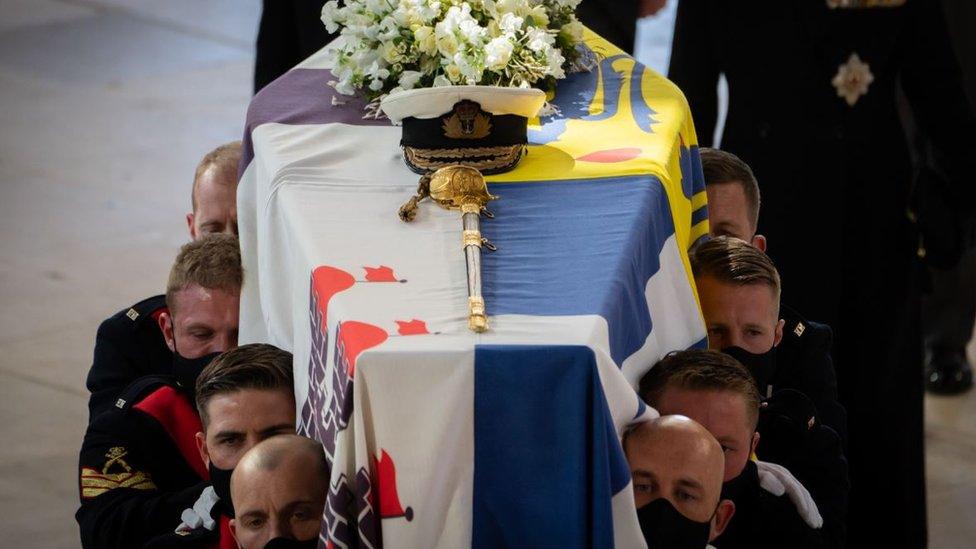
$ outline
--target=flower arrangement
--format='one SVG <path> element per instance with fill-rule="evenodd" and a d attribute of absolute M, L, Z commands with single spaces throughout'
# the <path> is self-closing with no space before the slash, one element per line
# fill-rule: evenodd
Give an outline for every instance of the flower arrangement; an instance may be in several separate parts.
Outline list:
<path fill-rule="evenodd" d="M 580 0 L 346 0 L 342 6 L 335 0 L 330 0 L 323 5 L 322 19 L 329 33 L 341 28 L 339 46 L 330 52 L 333 70 L 337 80 L 331 83 L 340 94 L 352 95 L 361 90 L 370 101 L 376 101 L 391 93 L 421 87 L 476 85 L 551 89 L 580 55 L 576 47 L 582 40 L 583 27 L 573 13 Z"/>

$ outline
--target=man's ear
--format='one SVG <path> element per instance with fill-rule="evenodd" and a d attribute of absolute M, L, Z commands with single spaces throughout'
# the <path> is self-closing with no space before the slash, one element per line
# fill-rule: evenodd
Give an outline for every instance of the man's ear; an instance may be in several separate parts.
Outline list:
<path fill-rule="evenodd" d="M 723 533 L 727 527 L 735 512 L 735 504 L 730 500 L 726 499 L 720 501 L 713 518 L 711 522 L 711 526 L 709 536 L 709 542 L 713 541 Z"/>
<path fill-rule="evenodd" d="M 236 532 L 236 519 L 230 519 L 229 524 L 229 528 L 235 543 L 238 548 L 242 547 L 237 537 Z"/>
<path fill-rule="evenodd" d="M 754 247 L 765 253 L 767 248 L 767 240 L 765 236 L 758 233 L 752 237 L 751 243 Z"/>
<path fill-rule="evenodd" d="M 760 440 L 760 433 L 757 431 L 755 431 L 752 437 L 751 445 L 750 450 L 750 456 L 754 455 L 757 447 Z"/>
<path fill-rule="evenodd" d="M 773 347 L 777 346 L 781 343 L 783 336 L 783 332 L 785 324 L 785 319 L 779 319 L 776 325 L 774 332 L 774 338 Z"/>
<path fill-rule="evenodd" d="M 186 220 L 188 228 L 189 233 L 192 241 L 197 239 L 195 223 L 195 216 L 193 212 L 191 212 L 186 214 Z"/>
<path fill-rule="evenodd" d="M 159 314 L 157 321 L 166 343 L 171 352 L 176 352 L 175 339 L 175 331 L 173 319 L 169 311 L 168 310 Z"/>
<path fill-rule="evenodd" d="M 206 443 L 206 437 L 204 432 L 197 432 L 195 436 L 195 440 L 198 451 L 203 462 L 205 466 L 209 467 L 210 464 L 209 453 Z"/>

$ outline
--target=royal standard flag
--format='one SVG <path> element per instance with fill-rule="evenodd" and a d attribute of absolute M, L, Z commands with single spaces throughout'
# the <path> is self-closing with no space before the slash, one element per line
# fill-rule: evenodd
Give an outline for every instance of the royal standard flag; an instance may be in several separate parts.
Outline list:
<path fill-rule="evenodd" d="M 245 280 L 241 308 L 241 343 L 268 342 L 294 352 L 300 431 L 321 441 L 333 467 L 321 538 L 327 547 L 641 547 L 643 542 L 636 519 L 630 477 L 619 439 L 627 424 L 654 416 L 632 389 L 643 372 L 668 351 L 703 345 L 705 334 L 687 258 L 689 245 L 708 232 L 705 196 L 694 130 L 686 102 L 677 87 L 589 31 L 584 42 L 596 60 L 591 71 L 569 75 L 550 98 L 555 114 L 530 121 L 528 153 L 514 171 L 488 178 L 495 218 L 482 221 L 482 231 L 499 249 L 483 256 L 483 288 L 492 329 L 481 335 L 467 330 L 467 293 L 459 214 L 425 204 L 412 224 L 401 223 L 396 210 L 416 189 L 418 177 L 404 166 L 399 147 L 400 129 L 383 120 L 363 118 L 363 102 L 334 94 L 328 83 L 333 78 L 321 52 L 261 91 L 249 106 L 238 203 Z"/>

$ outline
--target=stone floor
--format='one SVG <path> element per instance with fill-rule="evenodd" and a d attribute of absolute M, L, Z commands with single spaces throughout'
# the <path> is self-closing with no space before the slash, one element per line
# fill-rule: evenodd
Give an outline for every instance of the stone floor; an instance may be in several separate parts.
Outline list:
<path fill-rule="evenodd" d="M 253 0 L 0 0 L 0 537 L 5 548 L 78 547 L 77 526 L 72 516 L 77 506 L 77 452 L 87 419 L 85 381 L 97 323 L 117 310 L 162 289 L 171 260 L 186 237 L 183 216 L 189 208 L 190 181 L 197 160 L 214 145 L 240 137 L 245 109 L 250 95 L 253 48 L 261 2 Z M 933 547 L 964 547 L 976 537 L 976 420 L 976 392 L 963 397 L 927 401 L 930 505 Z"/>

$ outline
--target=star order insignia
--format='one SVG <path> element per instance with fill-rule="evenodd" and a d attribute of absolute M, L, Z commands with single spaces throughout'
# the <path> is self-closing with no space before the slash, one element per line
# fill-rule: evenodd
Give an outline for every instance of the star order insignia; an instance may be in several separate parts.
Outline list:
<path fill-rule="evenodd" d="M 857 54 L 853 53 L 846 62 L 840 65 L 837 73 L 831 81 L 837 91 L 837 95 L 845 100 L 849 106 L 854 106 L 860 97 L 867 94 L 869 85 L 873 82 L 874 77 L 870 70 L 870 66 L 862 61 Z"/>

